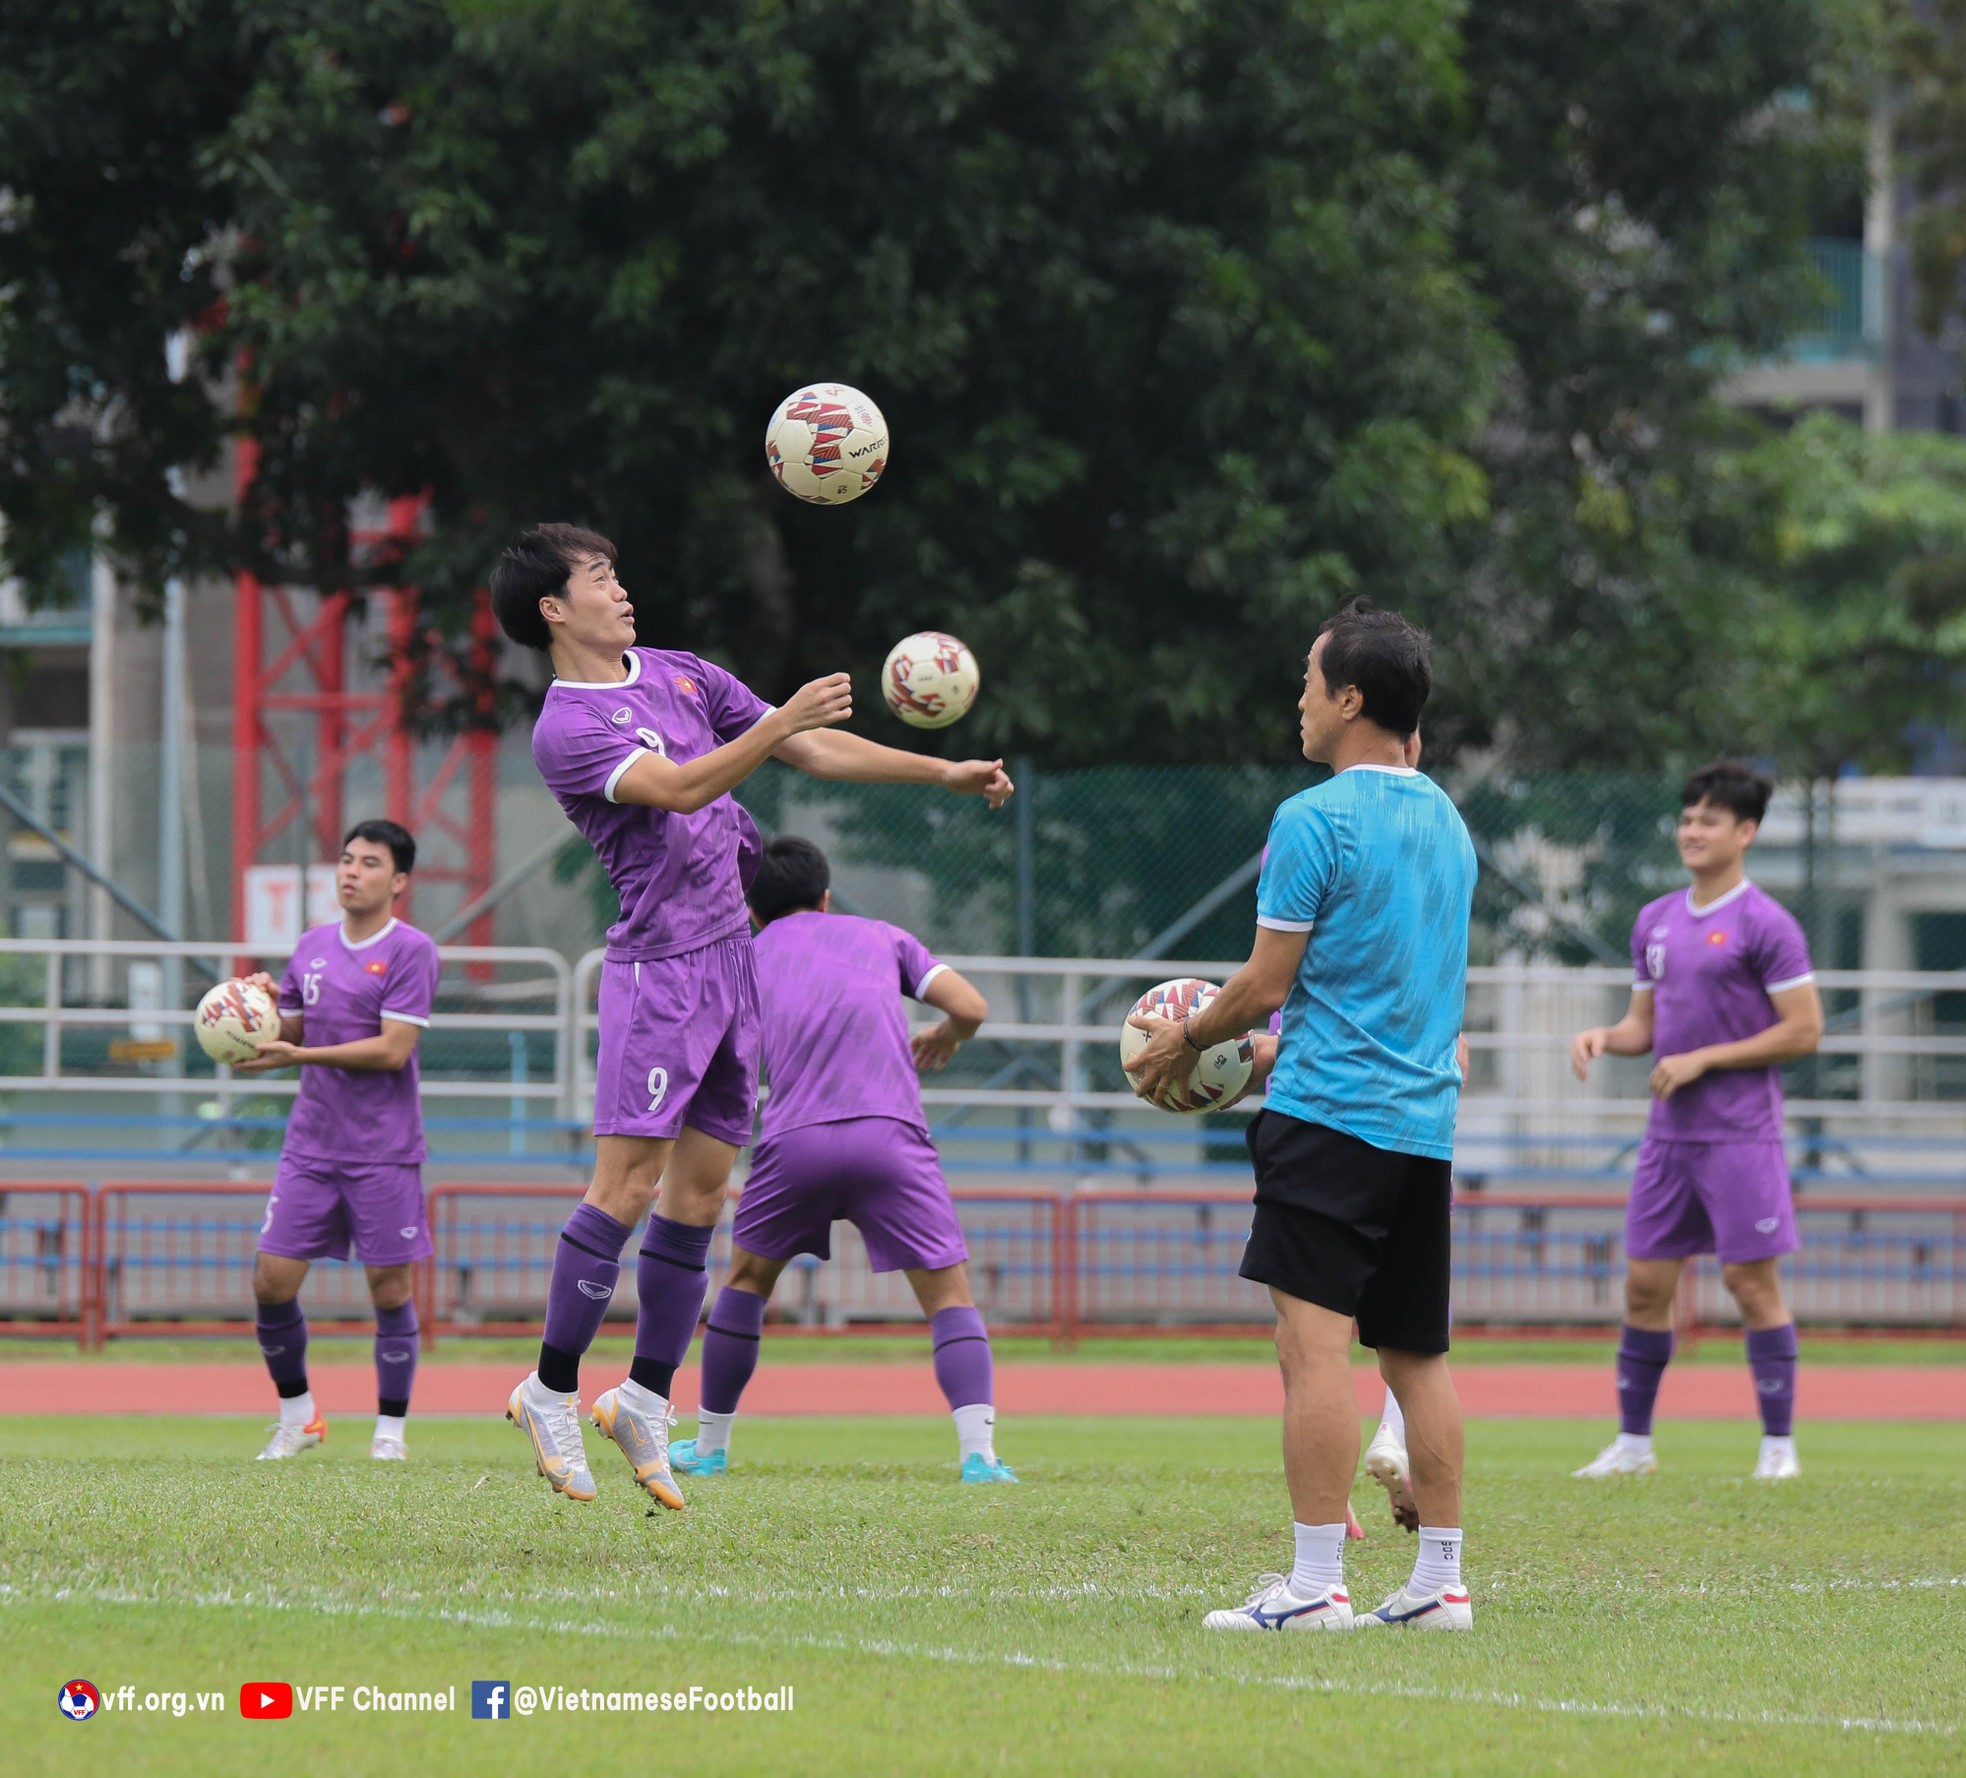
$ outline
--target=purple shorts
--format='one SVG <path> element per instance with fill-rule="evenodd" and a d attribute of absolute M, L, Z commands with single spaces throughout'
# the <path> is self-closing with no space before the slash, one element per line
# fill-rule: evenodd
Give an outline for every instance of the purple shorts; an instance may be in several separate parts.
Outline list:
<path fill-rule="evenodd" d="M 664 1139 L 677 1137 L 685 1125 L 740 1148 L 751 1140 L 755 1109 L 760 1017 L 754 957 L 748 934 L 658 961 L 603 962 L 598 999 L 599 1031 L 594 1134 Z"/>
<path fill-rule="evenodd" d="M 1646 1139 L 1641 1146 L 1627 1207 L 1625 1242 L 1628 1259 L 1674 1259 L 1715 1252 L 1724 1263 L 1747 1263 L 1793 1252 L 1799 1248 L 1790 1177 L 1784 1147 L 1780 1140 L 1727 1143 Z"/>
<path fill-rule="evenodd" d="M 787 1259 L 804 1252 L 829 1259 L 831 1223 L 845 1219 L 861 1233 L 874 1272 L 939 1269 L 967 1261 L 968 1251 L 935 1148 L 923 1129 L 894 1118 L 866 1117 L 797 1128 L 758 1145 L 734 1215 L 733 1245 L 764 1258 Z"/>
<path fill-rule="evenodd" d="M 392 1266 L 428 1258 L 433 1251 L 419 1164 L 345 1162 L 282 1153 L 258 1241 L 259 1252 L 300 1260 L 347 1259 L 352 1241 L 355 1256 L 367 1266 Z"/>

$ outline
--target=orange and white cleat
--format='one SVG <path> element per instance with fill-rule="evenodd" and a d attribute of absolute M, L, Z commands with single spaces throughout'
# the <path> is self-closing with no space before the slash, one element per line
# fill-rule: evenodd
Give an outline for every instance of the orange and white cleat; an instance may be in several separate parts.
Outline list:
<path fill-rule="evenodd" d="M 682 1510 L 686 1504 L 673 1475 L 669 1457 L 669 1431 L 676 1421 L 675 1411 L 658 1397 L 651 1397 L 662 1405 L 652 1412 L 625 1398 L 623 1386 L 603 1393 L 595 1402 L 592 1416 L 597 1429 L 619 1447 L 630 1463 L 637 1483 L 658 1503 L 673 1510 Z"/>
<path fill-rule="evenodd" d="M 327 1436 L 327 1425 L 323 1415 L 318 1412 L 304 1424 L 281 1422 L 272 1428 L 272 1437 L 255 1459 L 260 1461 L 288 1459 L 324 1442 Z"/>
<path fill-rule="evenodd" d="M 575 1501 L 592 1501 L 597 1493 L 586 1461 L 579 1423 L 579 1401 L 577 1395 L 558 1395 L 543 1388 L 534 1372 L 511 1392 L 505 1416 L 527 1435 L 534 1451 L 537 1471 L 558 1492 Z"/>

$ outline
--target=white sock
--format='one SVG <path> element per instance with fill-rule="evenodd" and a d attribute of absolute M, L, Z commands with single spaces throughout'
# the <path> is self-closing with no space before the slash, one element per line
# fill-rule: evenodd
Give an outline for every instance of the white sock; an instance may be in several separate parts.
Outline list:
<path fill-rule="evenodd" d="M 617 1388 L 617 1394 L 640 1412 L 653 1415 L 666 1415 L 669 1405 L 668 1399 L 629 1378 L 624 1380 Z"/>
<path fill-rule="evenodd" d="M 392 1439 L 398 1442 L 405 1442 L 406 1417 L 377 1415 L 375 1426 L 375 1437 Z"/>
<path fill-rule="evenodd" d="M 1792 1457 L 1796 1454 L 1793 1436 L 1783 1436 L 1777 1437 L 1763 1435 L 1760 1445 L 1760 1456 L 1765 1459 L 1771 1456 L 1781 1456 Z"/>
<path fill-rule="evenodd" d="M 316 1417 L 316 1409 L 310 1389 L 297 1396 L 281 1398 L 279 1404 L 280 1425 L 303 1427 Z"/>
<path fill-rule="evenodd" d="M 735 1411 L 721 1414 L 699 1409 L 695 1446 L 697 1455 L 703 1457 L 728 1449 L 732 1426 L 736 1416 Z"/>
<path fill-rule="evenodd" d="M 1628 1434 L 1621 1431 L 1616 1438 L 1616 1446 L 1620 1451 L 1633 1456 L 1650 1456 L 1654 1450 L 1651 1434 Z"/>
<path fill-rule="evenodd" d="M 1346 1525 L 1342 1521 L 1328 1525 L 1293 1524 L 1296 1552 L 1290 1583 L 1291 1592 L 1301 1599 L 1314 1598 L 1343 1583 L 1343 1553 Z"/>
<path fill-rule="evenodd" d="M 1380 1430 L 1389 1432 L 1403 1447 L 1405 1442 L 1405 1427 L 1402 1409 L 1389 1387 L 1386 1392 Z"/>
<path fill-rule="evenodd" d="M 1462 1534 L 1460 1528 L 1436 1528 L 1422 1525 L 1419 1530 L 1416 1562 L 1407 1586 L 1408 1596 L 1417 1598 L 1429 1595 L 1447 1586 L 1458 1586 L 1461 1580 L 1460 1565 Z"/>
<path fill-rule="evenodd" d="M 959 1460 L 966 1460 L 970 1455 L 979 1453 L 994 1461 L 993 1433 L 995 1421 L 994 1404 L 980 1403 L 954 1408 L 952 1415 L 959 1441 Z"/>

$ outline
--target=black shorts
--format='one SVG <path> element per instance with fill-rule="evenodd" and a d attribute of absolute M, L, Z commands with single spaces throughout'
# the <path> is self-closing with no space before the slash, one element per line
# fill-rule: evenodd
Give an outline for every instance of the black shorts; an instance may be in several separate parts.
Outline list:
<path fill-rule="evenodd" d="M 1447 1352 L 1449 1345 L 1451 1165 L 1448 1161 L 1378 1149 L 1350 1135 L 1266 1109 L 1253 1120 L 1247 1138 L 1257 1178 L 1254 1222 L 1240 1270 L 1241 1276 L 1356 1320 L 1363 1345 L 1428 1354 Z"/>

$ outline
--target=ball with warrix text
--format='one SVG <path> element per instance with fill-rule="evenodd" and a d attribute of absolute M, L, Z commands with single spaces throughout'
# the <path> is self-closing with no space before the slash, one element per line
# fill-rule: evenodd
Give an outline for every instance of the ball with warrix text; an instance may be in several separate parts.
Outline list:
<path fill-rule="evenodd" d="M 781 486 L 801 500 L 815 505 L 838 505 L 853 501 L 871 489 L 884 473 L 889 453 L 888 426 L 878 407 L 858 389 L 838 384 L 814 384 L 795 391 L 781 403 L 767 426 L 766 462 Z"/>
<path fill-rule="evenodd" d="M 234 1065 L 254 1060 L 259 1043 L 279 1037 L 280 1017 L 274 997 L 259 985 L 237 978 L 218 983 L 202 997 L 195 1012 L 194 1029 L 199 1046 L 215 1062 Z"/>
<path fill-rule="evenodd" d="M 1183 1114 L 1204 1112 L 1234 1101 L 1248 1084 L 1253 1070 L 1254 1046 L 1247 1034 L 1215 1044 L 1195 1055 L 1193 1066 L 1174 1099 L 1153 1101 L 1161 1109 Z M 1207 1006 L 1221 992 L 1216 985 L 1194 978 L 1179 978 L 1158 984 L 1139 997 L 1129 1013 L 1180 1022 Z M 1120 1031 L 1121 1065 L 1133 1059 L 1147 1044 L 1152 1034 L 1127 1022 Z"/>
<path fill-rule="evenodd" d="M 948 726 L 966 715 L 975 702 L 981 677 L 973 652 L 958 638 L 940 631 L 922 631 L 903 638 L 887 655 L 882 674 L 882 694 L 891 713 L 910 725 L 928 730 Z"/>

